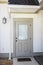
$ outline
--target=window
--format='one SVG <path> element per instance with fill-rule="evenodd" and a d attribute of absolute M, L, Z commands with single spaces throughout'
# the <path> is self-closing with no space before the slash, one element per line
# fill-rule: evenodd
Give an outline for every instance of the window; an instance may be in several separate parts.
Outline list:
<path fill-rule="evenodd" d="M 23 40 L 27 39 L 27 25 L 26 24 L 24 25 L 19 25 L 19 40 Z"/>

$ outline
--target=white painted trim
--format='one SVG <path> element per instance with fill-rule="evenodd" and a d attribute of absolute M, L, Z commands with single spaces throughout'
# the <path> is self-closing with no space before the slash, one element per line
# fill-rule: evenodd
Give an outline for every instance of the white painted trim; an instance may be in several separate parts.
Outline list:
<path fill-rule="evenodd" d="M 11 16 L 11 18 L 33 18 L 38 14 L 16 14 L 12 13 Z"/>
<path fill-rule="evenodd" d="M 8 5 L 8 8 L 10 8 L 10 12 L 33 12 L 33 13 L 40 9 L 41 6 L 29 5 Z"/>
<path fill-rule="evenodd" d="M 30 5 L 29 5 L 8 5 L 9 8 L 38 8 L 39 10 L 40 6 Z"/>

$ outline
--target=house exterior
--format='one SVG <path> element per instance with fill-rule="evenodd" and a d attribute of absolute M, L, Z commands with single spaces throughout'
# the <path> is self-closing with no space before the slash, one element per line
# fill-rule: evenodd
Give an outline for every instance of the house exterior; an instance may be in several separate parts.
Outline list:
<path fill-rule="evenodd" d="M 17 57 L 16 54 L 16 40 L 15 42 L 16 38 L 16 29 L 15 31 L 16 27 L 15 29 L 15 23 L 13 22 L 18 21 L 21 19 L 32 19 L 32 27 L 33 25 L 32 32 L 32 53 L 33 51 L 32 56 L 37 55 L 42 55 L 43 53 L 43 9 L 40 9 L 40 6 L 37 6 L 33 7 L 35 6 L 30 6 L 30 7 L 27 5 L 28 6 L 24 5 L 26 6 L 22 5 L 18 6 L 20 5 L 14 5 L 8 4 L 8 1 L 0 1 L 0 57 L 9 57 L 10 59 L 11 55 L 13 57 Z M 5 17 L 7 21 L 4 25 L 3 21 L 3 18 Z M 26 57 L 27 57 L 27 56 L 26 55 Z"/>

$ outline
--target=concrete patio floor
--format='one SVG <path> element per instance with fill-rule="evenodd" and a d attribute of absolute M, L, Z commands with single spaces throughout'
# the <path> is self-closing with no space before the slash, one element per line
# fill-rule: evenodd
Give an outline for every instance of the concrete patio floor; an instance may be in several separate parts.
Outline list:
<path fill-rule="evenodd" d="M 32 57 L 31 56 L 31 61 L 28 61 L 18 62 L 16 57 L 15 59 L 14 57 L 13 61 L 13 65 L 39 65 L 36 60 Z"/>

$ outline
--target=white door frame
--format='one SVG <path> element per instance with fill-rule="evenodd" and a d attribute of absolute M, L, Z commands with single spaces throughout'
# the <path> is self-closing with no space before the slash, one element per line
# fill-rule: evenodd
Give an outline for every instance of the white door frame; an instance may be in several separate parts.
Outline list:
<path fill-rule="evenodd" d="M 28 18 L 29 20 L 29 18 L 33 19 L 35 16 L 34 14 L 34 16 L 31 14 L 11 14 L 11 22 L 13 22 L 13 27 L 15 22 L 14 21 L 15 18 Z M 15 47 L 14 49 L 15 43 L 16 38 L 14 41 L 15 36 L 14 33 L 14 28 L 13 30 L 13 36 L 14 34 L 13 39 L 13 56 L 16 57 L 16 51 L 15 53 L 16 49 Z M 32 45 L 33 47 L 33 39 L 32 41 Z M 32 52 L 33 52 L 33 48 L 32 47 Z M 33 22 L 33 21 L 32 20 L 32 22 Z"/>

